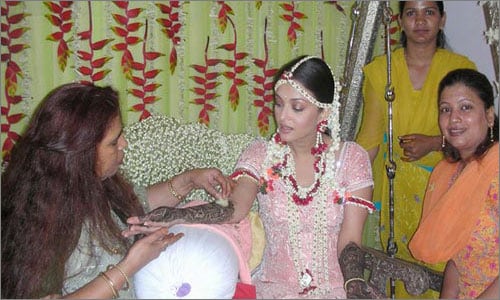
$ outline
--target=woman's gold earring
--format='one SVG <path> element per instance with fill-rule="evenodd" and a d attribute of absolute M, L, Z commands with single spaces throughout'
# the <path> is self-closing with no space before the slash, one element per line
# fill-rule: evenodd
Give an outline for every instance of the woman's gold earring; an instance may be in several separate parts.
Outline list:
<path fill-rule="evenodd" d="M 445 136 L 443 134 L 442 138 L 442 142 L 441 147 L 444 148 L 445 148 L 446 144 Z"/>
<path fill-rule="evenodd" d="M 490 131 L 490 142 L 494 142 L 494 137 L 493 126 L 491 126 L 489 127 Z"/>

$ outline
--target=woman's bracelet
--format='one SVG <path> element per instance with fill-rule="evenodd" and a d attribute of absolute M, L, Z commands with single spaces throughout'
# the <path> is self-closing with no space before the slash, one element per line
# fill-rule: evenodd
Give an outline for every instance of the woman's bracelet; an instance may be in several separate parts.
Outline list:
<path fill-rule="evenodd" d="M 172 195 L 178 199 L 180 201 L 182 201 L 184 197 L 183 197 L 174 190 L 172 182 L 172 179 L 170 179 L 167 183 L 169 189 Z"/>
<path fill-rule="evenodd" d="M 347 286 L 350 282 L 355 281 L 363 281 L 364 283 L 365 279 L 358 277 L 353 277 L 355 278 L 351 278 L 345 281 L 344 286 L 344 290 L 347 290 Z"/>
<path fill-rule="evenodd" d="M 122 269 L 115 265 L 111 264 L 107 266 L 107 270 L 113 269 L 114 268 L 119 271 L 124 278 L 126 282 L 122 289 L 122 290 L 127 291 L 129 290 L 130 286 L 130 282 L 128 277 Z"/>
<path fill-rule="evenodd" d="M 113 281 L 103 272 L 102 272 L 98 275 L 101 277 L 102 277 L 112 291 L 113 295 L 114 300 L 115 299 L 119 297 L 119 295 L 116 289 L 115 289 Z"/>

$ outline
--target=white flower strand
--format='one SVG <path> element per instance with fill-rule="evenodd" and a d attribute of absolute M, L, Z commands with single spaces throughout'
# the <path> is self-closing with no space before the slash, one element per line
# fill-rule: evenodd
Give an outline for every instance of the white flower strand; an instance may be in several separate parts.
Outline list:
<path fill-rule="evenodd" d="M 298 197 L 303 199 L 307 197 L 310 192 L 314 189 L 314 185 L 317 181 L 321 181 L 321 172 L 314 172 L 314 179 L 313 184 L 307 187 L 303 187 L 298 184 L 296 185 L 297 189 L 296 191 L 290 180 L 284 180 L 284 184 L 286 188 L 287 193 L 290 197 L 295 191 Z M 283 178 L 288 176 L 292 176 L 293 178 L 297 178 L 295 171 L 295 162 L 292 155 L 289 147 L 284 147 L 288 150 L 285 155 L 287 155 L 288 159 L 288 164 L 286 168 L 282 169 Z M 320 154 L 320 159 L 317 165 L 322 166 L 325 159 L 325 153 Z M 314 197 L 319 191 L 319 190 L 309 195 Z"/>
<path fill-rule="evenodd" d="M 329 289 L 320 288 L 320 284 L 329 282 L 329 275 L 328 250 L 327 243 L 328 239 L 327 232 L 327 219 L 326 215 L 328 202 L 328 198 L 327 187 L 332 187 L 336 190 L 337 184 L 335 181 L 335 168 L 329 166 L 325 174 L 320 182 L 320 187 L 314 195 L 314 199 L 312 203 L 314 208 L 314 224 L 311 272 L 317 288 L 308 292 L 307 295 L 324 295 L 329 293 Z M 290 198 L 294 191 L 291 187 L 287 186 L 286 190 L 288 198 L 287 206 L 289 229 L 289 237 L 294 263 L 296 270 L 299 284 L 302 278 L 301 272 L 305 272 L 306 268 L 305 263 L 301 260 L 302 248 L 302 242 L 300 238 L 300 221 L 298 207 Z M 328 151 L 333 157 L 335 151 L 338 147 L 338 143 L 336 143 L 337 148 L 332 144 Z M 295 169 L 292 162 L 289 167 Z M 308 286 L 300 286 L 305 289 Z M 321 156 L 326 156 L 324 152 Z"/>
<path fill-rule="evenodd" d="M 283 84 L 288 84 L 294 88 L 298 92 L 306 99 L 311 103 L 321 108 L 327 109 L 332 108 L 336 110 L 339 103 L 341 86 L 337 80 L 336 80 L 332 70 L 329 65 L 325 63 L 330 71 L 334 80 L 334 93 L 333 98 L 331 103 L 326 103 L 320 102 L 306 90 L 302 87 L 300 83 L 295 81 L 293 77 L 295 70 L 302 64 L 307 61 L 311 59 L 318 59 L 322 60 L 321 58 L 313 56 L 306 56 L 292 66 L 292 68 L 288 71 L 283 72 L 282 76 L 276 83 L 274 87 L 275 91 Z"/>

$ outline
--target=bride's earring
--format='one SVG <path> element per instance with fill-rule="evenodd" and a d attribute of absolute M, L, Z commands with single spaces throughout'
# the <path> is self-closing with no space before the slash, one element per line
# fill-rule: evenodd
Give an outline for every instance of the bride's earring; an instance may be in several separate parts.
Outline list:
<path fill-rule="evenodd" d="M 326 144 L 323 139 L 323 133 L 327 131 L 328 125 L 328 121 L 326 120 L 322 120 L 317 124 L 316 135 L 316 143 L 312 150 L 312 154 L 318 154 L 322 152 L 326 149 Z"/>

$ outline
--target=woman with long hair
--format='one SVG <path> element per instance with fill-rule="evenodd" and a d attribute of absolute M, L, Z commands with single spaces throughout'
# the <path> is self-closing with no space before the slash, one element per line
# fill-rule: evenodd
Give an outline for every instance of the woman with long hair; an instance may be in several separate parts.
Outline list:
<path fill-rule="evenodd" d="M 167 229 L 158 230 L 135 242 L 122 236 L 121 231 L 126 228 L 126 217 L 144 213 L 143 207 L 154 207 L 178 201 L 169 191 L 174 187 L 180 192 L 205 184 L 209 179 L 221 182 L 225 193 L 228 186 L 220 171 L 214 169 L 194 170 L 177 176 L 167 183 L 159 183 L 148 190 L 148 199 L 142 205 L 131 186 L 118 172 L 127 144 L 123 134 L 118 94 L 111 87 L 100 87 L 89 84 L 72 83 L 57 87 L 48 94 L 34 113 L 26 130 L 14 147 L 10 160 L 2 176 L 2 206 L 1 253 L 2 267 L 1 290 L 2 298 L 36 298 L 52 295 L 87 298 L 134 297 L 131 276 L 183 235 L 169 233 Z"/>

